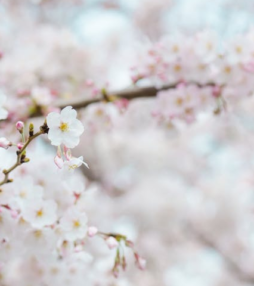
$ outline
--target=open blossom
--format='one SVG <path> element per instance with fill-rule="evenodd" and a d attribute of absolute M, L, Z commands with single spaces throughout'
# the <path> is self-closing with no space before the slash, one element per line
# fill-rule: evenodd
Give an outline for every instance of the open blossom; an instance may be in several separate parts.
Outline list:
<path fill-rule="evenodd" d="M 6 109 L 3 108 L 3 106 L 6 100 L 6 95 L 5 95 L 1 93 L 0 94 L 0 120 L 6 119 L 8 115 L 8 111 L 7 113 Z"/>
<path fill-rule="evenodd" d="M 80 158 L 73 157 L 70 159 L 65 161 L 63 165 L 65 169 L 67 169 L 69 171 L 73 171 L 77 168 L 81 166 L 83 164 L 89 169 L 88 164 L 83 161 L 83 156 L 78 157 Z"/>
<path fill-rule="evenodd" d="M 77 111 L 73 110 L 71 106 L 68 106 L 63 109 L 60 114 L 56 112 L 51 112 L 47 117 L 47 123 L 49 130 L 48 137 L 52 145 L 58 146 L 64 144 L 68 148 L 72 148 L 76 147 L 79 143 L 80 137 L 84 130 L 82 123 L 77 119 Z"/>
<path fill-rule="evenodd" d="M 34 227 L 37 228 L 41 228 L 45 226 L 54 224 L 57 218 L 56 212 L 57 208 L 57 204 L 54 201 L 50 200 L 44 201 L 46 200 L 35 200 L 34 202 L 30 202 L 24 205 L 22 209 L 22 217 Z"/>
<path fill-rule="evenodd" d="M 69 208 L 68 210 L 61 219 L 60 222 L 60 226 L 63 231 L 64 231 L 65 235 L 65 239 L 70 241 L 74 241 L 78 239 L 81 239 L 85 237 L 87 233 L 87 217 L 85 213 L 80 211 L 80 210 L 73 206 L 73 207 Z"/>

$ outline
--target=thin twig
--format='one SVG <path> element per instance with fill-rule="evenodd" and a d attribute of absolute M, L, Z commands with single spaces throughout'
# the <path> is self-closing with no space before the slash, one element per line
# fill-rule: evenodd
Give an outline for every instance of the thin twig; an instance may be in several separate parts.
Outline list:
<path fill-rule="evenodd" d="M 31 142 L 36 138 L 39 136 L 48 132 L 48 129 L 46 124 L 45 123 L 42 127 L 41 125 L 40 131 L 31 136 L 30 136 L 22 148 L 22 149 L 17 151 L 17 159 L 15 164 L 8 169 L 4 169 L 2 172 L 4 175 L 4 179 L 0 182 L 0 186 L 5 185 L 3 184 L 9 183 L 13 181 L 12 179 L 9 179 L 9 174 L 19 166 L 24 163 L 29 162 L 29 160 L 30 159 L 26 158 L 26 149 Z"/>

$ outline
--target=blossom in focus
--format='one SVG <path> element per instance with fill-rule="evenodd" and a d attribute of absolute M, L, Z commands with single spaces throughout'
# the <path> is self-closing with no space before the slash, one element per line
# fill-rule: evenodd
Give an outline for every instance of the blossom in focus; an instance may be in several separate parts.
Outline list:
<path fill-rule="evenodd" d="M 2 94 L 1 92 L 0 94 L 0 120 L 6 119 L 8 115 L 8 114 L 7 110 L 3 108 L 3 106 L 6 100 L 6 95 Z"/>
<path fill-rule="evenodd" d="M 47 117 L 47 123 L 49 130 L 48 137 L 52 145 L 58 146 L 64 144 L 68 148 L 72 148 L 76 147 L 79 143 L 80 137 L 84 130 L 82 123 L 77 119 L 77 111 L 73 110 L 71 106 L 68 106 L 63 109 L 60 114 L 56 112 L 51 112 Z"/>

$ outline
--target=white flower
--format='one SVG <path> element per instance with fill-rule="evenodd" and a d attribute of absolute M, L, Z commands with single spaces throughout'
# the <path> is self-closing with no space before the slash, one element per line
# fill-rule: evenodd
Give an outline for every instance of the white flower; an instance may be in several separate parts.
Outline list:
<path fill-rule="evenodd" d="M 57 208 L 57 204 L 54 201 L 50 200 L 45 201 L 41 200 L 37 200 L 33 202 L 29 201 L 29 203 L 25 204 L 23 208 L 22 209 L 22 215 L 24 219 L 25 220 L 30 223 L 33 227 L 37 228 L 41 228 L 45 226 L 54 224 L 57 218 L 56 212 Z"/>
<path fill-rule="evenodd" d="M 75 207 L 70 207 L 60 221 L 60 226 L 64 233 L 65 231 L 65 236 L 66 240 L 73 241 L 84 238 L 86 236 L 87 232 L 87 217 L 85 213 L 80 211 Z"/>
<path fill-rule="evenodd" d="M 6 100 L 6 95 L 5 95 L 1 93 L 0 94 L 0 120 L 6 119 L 8 115 L 8 112 L 2 107 L 4 104 Z"/>
<path fill-rule="evenodd" d="M 83 164 L 89 169 L 88 164 L 83 161 L 83 156 L 78 157 L 80 158 L 73 157 L 69 160 L 66 160 L 63 165 L 65 169 L 67 169 L 69 171 L 73 171 L 77 168 L 79 167 Z"/>
<path fill-rule="evenodd" d="M 69 106 L 63 109 L 60 114 L 56 112 L 51 112 L 47 117 L 47 123 L 49 130 L 48 137 L 52 145 L 58 146 L 62 144 L 69 148 L 73 148 L 77 146 L 80 140 L 79 138 L 83 132 L 84 128 L 81 122 L 76 118 L 78 113 Z"/>
<path fill-rule="evenodd" d="M 42 187 L 38 185 L 35 185 L 31 177 L 27 177 L 29 178 L 25 178 L 19 179 L 15 181 L 14 182 L 12 186 L 14 191 L 14 195 L 10 203 L 11 208 L 15 209 L 19 209 L 31 202 L 33 203 L 36 200 L 41 200 L 43 196 L 43 191 L 44 191 Z"/>

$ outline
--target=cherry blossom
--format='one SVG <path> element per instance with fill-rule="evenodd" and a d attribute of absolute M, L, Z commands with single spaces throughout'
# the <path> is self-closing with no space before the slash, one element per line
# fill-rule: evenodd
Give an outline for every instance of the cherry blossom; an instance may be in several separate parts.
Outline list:
<path fill-rule="evenodd" d="M 51 200 L 34 200 L 34 202 L 33 203 L 29 202 L 23 205 L 21 213 L 23 218 L 28 222 L 34 227 L 37 228 L 42 228 L 40 227 L 51 225 L 55 223 L 57 218 L 56 214 L 57 206 L 55 202 Z"/>
<path fill-rule="evenodd" d="M 75 207 L 70 207 L 60 221 L 60 227 L 64 232 L 64 237 L 65 239 L 70 241 L 74 241 L 78 239 L 83 239 L 86 237 L 87 229 L 87 217 L 85 213 L 80 211 Z"/>
<path fill-rule="evenodd" d="M 56 112 L 51 112 L 47 117 L 47 123 L 49 130 L 48 137 L 52 145 L 58 146 L 62 144 L 69 148 L 74 148 L 79 144 L 80 138 L 79 140 L 80 135 L 84 132 L 84 128 L 81 122 L 76 118 L 78 113 L 69 106 L 63 109 L 60 114 Z"/>

